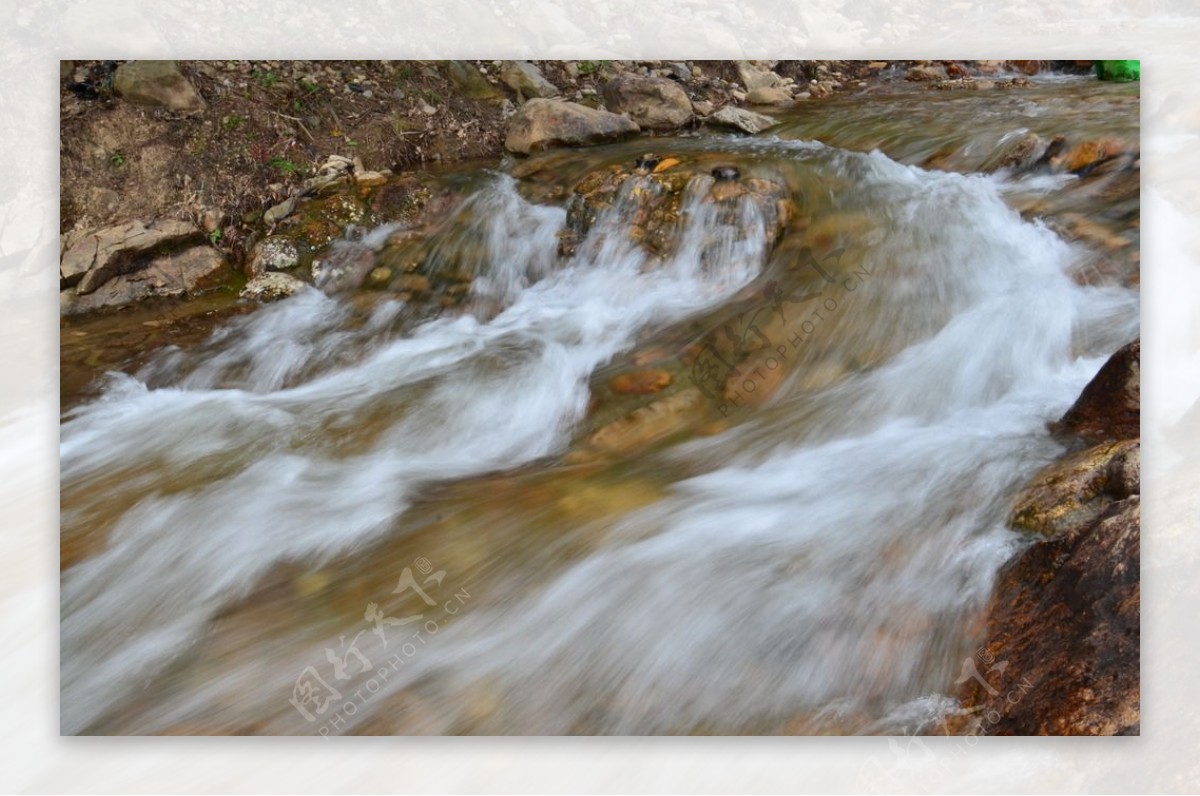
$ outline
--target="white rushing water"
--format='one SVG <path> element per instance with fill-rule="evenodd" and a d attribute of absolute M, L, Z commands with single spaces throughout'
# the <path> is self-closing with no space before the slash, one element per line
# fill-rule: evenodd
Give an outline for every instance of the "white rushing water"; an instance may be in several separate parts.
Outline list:
<path fill-rule="evenodd" d="M 132 377 L 118 377 L 101 400 L 80 408 L 62 427 L 62 488 L 81 495 L 63 515 L 64 524 L 88 523 L 110 510 L 118 492 L 137 496 L 112 529 L 109 547 L 65 573 L 62 582 L 62 732 L 78 733 L 193 638 L 217 609 L 250 588 L 259 574 L 276 562 L 335 553 L 377 534 L 405 509 L 411 491 L 423 484 L 519 464 L 560 451 L 587 407 L 587 375 L 630 343 L 638 329 L 713 305 L 755 276 L 765 257 L 761 220 L 748 204 L 735 235 L 693 196 L 686 238 L 710 241 L 703 267 L 697 244 L 655 269 L 621 231 L 628 213 L 619 201 L 592 237 L 597 247 L 556 273 L 528 274 L 528 263 L 547 263 L 565 216 L 561 209 L 527 207 L 506 177 L 478 201 L 501 212 L 484 214 L 492 271 L 483 289 L 513 301 L 486 324 L 469 315 L 432 321 L 406 337 L 377 346 L 358 361 L 286 387 L 287 377 L 380 332 L 374 323 L 353 332 L 338 330 L 346 308 L 314 291 L 265 309 L 220 335 L 217 352 L 173 387 L 150 389 Z M 337 455 L 337 439 L 370 411 L 391 407 L 397 419 L 358 455 Z M 383 307 L 373 320 L 382 326 L 391 309 Z M 218 389 L 227 377 L 245 386 Z M 195 483 L 180 490 L 180 476 Z"/>
<path fill-rule="evenodd" d="M 855 714 L 876 718 L 943 688 L 956 677 L 969 621 L 1015 541 L 1002 524 L 1012 489 L 1055 452 L 1044 425 L 1065 409 L 1111 350 L 1136 334 L 1137 297 L 1123 290 L 1079 287 L 1066 276 L 1073 250 L 1042 226 L 1023 220 L 1003 202 L 1000 180 L 929 172 L 898 165 L 882 155 L 823 155 L 823 165 L 849 181 L 886 230 L 862 254 L 872 323 L 836 320 L 837 334 L 888 341 L 899 353 L 816 393 L 781 388 L 774 407 L 723 434 L 678 446 L 665 455 L 704 473 L 674 485 L 665 498 L 624 518 L 594 551 L 514 601 L 474 607 L 385 685 L 380 700 L 418 686 L 438 710 L 411 732 L 453 732 L 467 709 L 457 695 L 479 682 L 503 697 L 503 707 L 478 720 L 478 732 L 732 732 L 777 720 Z M 553 256 L 563 210 L 529 205 L 504 177 L 473 200 L 488 258 L 472 290 L 500 308 L 486 320 L 467 315 L 434 319 L 404 337 L 389 333 L 400 304 L 383 303 L 364 325 L 347 325 L 347 304 L 312 291 L 235 321 L 198 352 L 164 355 L 152 370 L 155 389 L 130 376 L 117 377 L 102 398 L 73 412 L 62 430 L 63 525 L 97 522 L 117 511 L 107 548 L 65 572 L 62 583 L 62 732 L 84 732 L 201 634 L 207 622 L 281 560 L 321 560 L 385 533 L 423 485 L 519 465 L 562 451 L 588 408 L 588 375 L 637 340 L 638 331 L 716 306 L 750 282 L 765 266 L 764 225 L 749 203 L 731 228 L 693 191 L 679 253 L 655 267 L 622 233 L 629 210 L 619 201 L 565 264 Z M 296 718 L 287 731 L 314 731 Z M 775 157 L 795 155 L 781 143 Z"/>

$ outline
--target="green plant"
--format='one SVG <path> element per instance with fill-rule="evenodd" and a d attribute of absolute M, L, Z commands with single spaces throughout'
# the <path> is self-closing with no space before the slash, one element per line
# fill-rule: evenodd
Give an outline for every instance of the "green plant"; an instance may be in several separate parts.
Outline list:
<path fill-rule="evenodd" d="M 223 118 L 222 125 L 226 130 L 237 130 L 241 128 L 245 122 L 245 119 L 239 115 L 233 114 Z"/>
<path fill-rule="evenodd" d="M 281 174 L 288 175 L 296 173 L 300 170 L 292 161 L 282 156 L 276 155 L 271 158 L 268 162 L 270 166 L 279 170 Z"/>
<path fill-rule="evenodd" d="M 431 89 L 421 89 L 420 92 L 421 96 L 429 103 L 436 106 L 442 104 L 443 98 L 440 93 Z"/>
<path fill-rule="evenodd" d="M 120 168 L 126 162 L 126 157 L 120 152 L 116 152 L 111 156 L 110 161 L 114 168 Z"/>
<path fill-rule="evenodd" d="M 279 79 L 279 74 L 272 69 L 267 71 L 256 71 L 251 75 L 263 88 L 269 88 L 275 85 Z"/>
<path fill-rule="evenodd" d="M 220 242 L 222 238 L 222 230 L 219 228 L 212 230 L 209 235 L 210 242 L 213 246 L 217 246 Z"/>
<path fill-rule="evenodd" d="M 309 82 L 301 79 L 298 84 L 301 90 L 309 94 L 319 91 L 320 87 L 318 84 Z"/>
<path fill-rule="evenodd" d="M 579 61 L 578 68 L 580 75 L 591 75 L 600 71 L 604 65 L 604 61 L 592 60 Z"/>

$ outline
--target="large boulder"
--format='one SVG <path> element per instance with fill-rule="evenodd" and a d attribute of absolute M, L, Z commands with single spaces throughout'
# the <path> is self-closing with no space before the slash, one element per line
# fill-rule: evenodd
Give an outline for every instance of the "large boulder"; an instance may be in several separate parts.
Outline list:
<path fill-rule="evenodd" d="M 177 62 L 170 60 L 143 60 L 126 62 L 117 68 L 114 79 L 114 91 L 128 102 L 141 105 L 166 107 L 172 110 L 190 112 L 202 110 L 205 106 L 204 101 L 190 82 L 180 71 Z"/>
<path fill-rule="evenodd" d="M 553 97 L 559 94 L 558 88 L 548 81 L 534 64 L 526 61 L 508 61 L 503 64 L 501 70 L 501 80 L 523 98 L 528 99 Z"/>
<path fill-rule="evenodd" d="M 140 221 L 131 221 L 74 238 L 63 254 L 60 263 L 60 289 L 78 285 L 78 294 L 84 295 L 93 292 L 114 276 L 138 270 L 144 266 L 148 255 L 166 248 L 174 248 L 204 240 L 202 234 L 194 225 L 183 221 L 163 219 L 146 224 Z"/>
<path fill-rule="evenodd" d="M 1003 567 L 988 610 L 986 642 L 975 655 L 990 668 L 981 673 L 970 658 L 962 670 L 960 697 L 978 733 L 1010 735 L 1136 735 L 1140 728 L 1140 547 L 1139 340 L 1117 351 L 1088 385 L 1059 424 L 1060 429 L 1097 445 L 1069 455 L 1040 473 L 1018 497 L 1011 521 L 1016 527 L 1047 536 L 1019 553 Z"/>
<path fill-rule="evenodd" d="M 637 134 L 641 128 L 626 116 L 587 107 L 576 103 L 543 99 L 532 99 L 525 103 L 510 120 L 505 145 L 508 151 L 524 155 L 558 146 L 581 146 L 621 140 Z"/>
<path fill-rule="evenodd" d="M 643 129 L 658 130 L 672 130 L 687 124 L 693 117 L 691 101 L 675 81 L 666 78 L 641 76 L 627 73 L 618 76 L 604 85 L 602 93 L 606 107 L 612 112 L 626 114 Z"/>
<path fill-rule="evenodd" d="M 1135 495 L 1112 505 L 1104 514 L 1055 538 L 1036 543 L 1004 566 L 990 607 L 986 643 L 977 655 L 990 667 L 966 679 L 961 696 L 981 735 L 1126 735 L 1140 732 L 1140 497 Z"/>
<path fill-rule="evenodd" d="M 1054 427 L 1056 431 L 1076 436 L 1090 442 L 1139 438 L 1140 434 L 1140 339 L 1125 346 L 1113 354 L 1083 391 L 1074 404 Z"/>
<path fill-rule="evenodd" d="M 200 245 L 178 251 L 155 255 L 137 270 L 117 274 L 90 293 L 82 294 L 69 287 L 60 293 L 60 310 L 64 316 L 123 306 L 150 298 L 181 297 L 194 295 L 218 288 L 226 284 L 232 275 L 232 270 L 218 251 L 208 245 Z"/>

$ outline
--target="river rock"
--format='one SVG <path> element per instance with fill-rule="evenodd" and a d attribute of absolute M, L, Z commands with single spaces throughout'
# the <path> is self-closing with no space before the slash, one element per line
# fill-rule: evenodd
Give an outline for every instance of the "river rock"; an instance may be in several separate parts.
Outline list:
<path fill-rule="evenodd" d="M 1125 346 L 1113 354 L 1083 391 L 1074 404 L 1054 426 L 1055 431 L 1077 436 L 1090 442 L 1140 438 L 1140 339 Z"/>
<path fill-rule="evenodd" d="M 1070 146 L 1048 160 L 1052 170 L 1074 173 L 1085 173 L 1100 164 L 1124 156 L 1132 163 L 1136 149 L 1125 142 L 1114 138 L 1086 140 Z"/>
<path fill-rule="evenodd" d="M 756 134 L 764 131 L 778 124 L 777 120 L 769 116 L 733 106 L 727 105 L 705 119 L 706 124 L 737 129 L 750 134 Z"/>
<path fill-rule="evenodd" d="M 240 293 L 241 298 L 264 302 L 269 302 L 288 297 L 306 288 L 307 284 L 295 276 L 279 272 L 270 272 L 256 276 L 247 283 Z"/>
<path fill-rule="evenodd" d="M 1018 496 L 1009 519 L 1009 525 L 1020 530 L 1053 537 L 1094 521 L 1113 504 L 1140 492 L 1140 443 L 1137 439 L 1103 443 L 1070 455 L 1041 471 Z"/>
<path fill-rule="evenodd" d="M 906 80 L 917 82 L 929 82 L 947 80 L 948 74 L 945 68 L 939 65 L 918 65 L 910 68 L 906 73 Z"/>
<path fill-rule="evenodd" d="M 736 226 L 741 216 L 741 199 L 746 198 L 763 212 L 766 239 L 769 246 L 777 241 L 789 217 L 786 188 L 778 181 L 753 177 L 741 179 L 735 167 L 729 170 L 736 176 L 721 181 L 693 165 L 683 165 L 674 158 L 663 158 L 648 175 L 645 170 L 614 165 L 590 172 L 575 185 L 568 207 L 566 229 L 560 239 L 560 254 L 571 255 L 597 221 L 624 193 L 631 206 L 628 230 L 629 238 L 656 256 L 666 256 L 677 250 L 681 228 L 681 215 L 686 192 L 694 190 L 706 204 L 715 204 L 721 222 Z M 627 191 L 626 184 L 634 177 L 646 181 L 648 190 Z"/>
<path fill-rule="evenodd" d="M 113 84 L 115 92 L 128 102 L 141 105 L 165 107 L 176 111 L 193 112 L 202 110 L 205 106 L 204 101 L 190 82 L 180 71 L 177 62 L 172 60 L 141 60 L 126 62 L 117 68 Z"/>
<path fill-rule="evenodd" d="M 617 76 L 604 85 L 602 93 L 606 108 L 615 113 L 626 114 L 643 129 L 660 130 L 672 130 L 687 124 L 692 118 L 692 105 L 687 95 L 676 82 L 665 78 L 640 76 L 628 73 Z"/>
<path fill-rule="evenodd" d="M 71 288 L 62 291 L 60 297 L 60 310 L 65 316 L 122 306 L 150 298 L 182 297 L 194 295 L 221 287 L 232 275 L 232 270 L 218 251 L 208 245 L 200 245 L 180 251 L 155 255 L 135 271 L 117 273 L 90 293 L 82 294 Z"/>
<path fill-rule="evenodd" d="M 1026 75 L 1034 75 L 1041 71 L 1043 62 L 1039 60 L 1010 60 L 1005 62 L 1006 66 L 1011 70 L 1020 72 Z"/>
<path fill-rule="evenodd" d="M 1049 536 L 1016 555 L 1002 569 L 988 610 L 986 643 L 975 655 L 990 665 L 988 672 L 971 674 L 964 665 L 961 698 L 981 734 L 1099 735 L 1138 734 L 1140 726 L 1140 543 L 1139 340 L 1114 353 L 1056 426 L 1058 430 L 1098 444 L 1068 456 L 1042 471 L 1018 497 L 1011 519 L 1013 526 Z"/>
<path fill-rule="evenodd" d="M 1003 567 L 989 611 L 987 641 L 977 656 L 992 663 L 965 681 L 960 698 L 976 720 L 979 735 L 1136 735 L 1140 727 L 1140 496 L 1134 495 L 1110 506 L 1100 517 L 1051 539 L 1034 544 Z"/>
<path fill-rule="evenodd" d="M 657 369 L 630 372 L 617 376 L 610 381 L 610 387 L 617 394 L 644 395 L 655 393 L 664 389 L 672 383 L 672 376 L 668 371 Z"/>
<path fill-rule="evenodd" d="M 292 238 L 280 235 L 272 235 L 259 242 L 255 247 L 247 271 L 247 275 L 253 277 L 267 272 L 284 271 L 298 267 L 301 263 L 301 253 L 299 244 Z"/>
<path fill-rule="evenodd" d="M 523 98 L 527 99 L 552 97 L 558 95 L 559 89 L 548 81 L 534 64 L 527 61 L 507 61 L 501 67 L 501 80 Z"/>
<path fill-rule="evenodd" d="M 581 146 L 621 140 L 637 134 L 641 128 L 626 116 L 587 107 L 576 103 L 546 99 L 534 99 L 526 102 L 510 120 L 505 145 L 508 151 L 523 155 L 557 146 Z"/>
<path fill-rule="evenodd" d="M 781 86 L 758 87 L 747 93 L 746 102 L 753 105 L 781 105 L 793 102 L 793 96 L 789 90 Z"/>
<path fill-rule="evenodd" d="M 683 62 L 670 62 L 665 65 L 665 70 L 670 78 L 683 83 L 690 83 L 693 78 L 692 72 Z"/>
<path fill-rule="evenodd" d="M 587 442 L 592 449 L 611 453 L 631 451 L 663 440 L 690 427 L 705 417 L 708 407 L 702 394 L 697 388 L 689 388 L 660 399 L 600 428 L 588 437 Z"/>
<path fill-rule="evenodd" d="M 64 253 L 60 262 L 60 288 L 78 285 L 78 294 L 91 293 L 117 274 L 135 271 L 145 265 L 147 256 L 164 247 L 175 247 L 203 240 L 200 230 L 188 222 L 166 219 L 159 219 L 146 224 L 135 220 L 101 230 L 76 239 Z"/>
<path fill-rule="evenodd" d="M 739 80 L 749 93 L 761 88 L 771 88 L 783 86 L 783 79 L 771 70 L 744 60 L 737 62 L 737 67 Z"/>

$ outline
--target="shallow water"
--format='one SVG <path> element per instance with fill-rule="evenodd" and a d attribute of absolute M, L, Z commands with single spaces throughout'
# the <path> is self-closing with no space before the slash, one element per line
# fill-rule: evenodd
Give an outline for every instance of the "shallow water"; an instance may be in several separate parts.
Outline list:
<path fill-rule="evenodd" d="M 748 139 L 705 132 L 502 162 L 432 243 L 431 268 L 467 270 L 474 279 L 466 303 L 429 314 L 387 292 L 331 297 L 314 290 L 248 313 L 225 299 L 159 327 L 142 314 L 69 322 L 63 330 L 62 525 L 62 732 L 67 733 L 889 733 L 949 711 L 963 658 L 980 643 L 980 614 L 999 566 L 1022 542 L 1003 525 L 1013 490 L 1060 450 L 1046 432 L 1112 350 L 1137 335 L 1137 199 L 1073 177 L 965 174 L 921 167 L 985 169 L 1007 142 L 1025 133 L 1137 137 L 1136 88 L 1057 79 L 1023 92 L 915 92 L 834 100 L 799 108 L 775 134 Z M 572 184 L 598 166 L 628 163 L 650 149 L 702 175 L 718 163 L 784 186 L 797 211 L 771 246 L 772 215 L 747 201 L 730 214 L 705 201 L 713 179 L 701 175 L 688 183 L 677 250 L 656 259 L 630 239 L 645 178 L 633 180 L 568 259 L 556 255 Z M 640 406 L 663 407 L 664 433 L 636 444 L 597 445 L 598 433 Z M 610 377 L 647 366 L 671 374 L 671 386 L 649 397 L 615 394 Z M 1065 239 L 1059 221 L 1081 213 L 1127 243 L 1121 250 Z M 121 371 L 92 383 L 87 373 Z"/>

